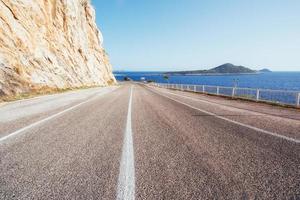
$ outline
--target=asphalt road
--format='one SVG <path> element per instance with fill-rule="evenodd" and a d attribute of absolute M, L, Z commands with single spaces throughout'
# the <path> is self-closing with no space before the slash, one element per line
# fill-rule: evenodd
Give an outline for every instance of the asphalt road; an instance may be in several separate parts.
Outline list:
<path fill-rule="evenodd" d="M 129 83 L 114 87 L 84 90 L 15 102 L 0 106 L 0 199 L 170 199 L 300 199 L 300 111 L 249 102 L 237 101 L 215 97 L 151 87 L 139 84 Z"/>

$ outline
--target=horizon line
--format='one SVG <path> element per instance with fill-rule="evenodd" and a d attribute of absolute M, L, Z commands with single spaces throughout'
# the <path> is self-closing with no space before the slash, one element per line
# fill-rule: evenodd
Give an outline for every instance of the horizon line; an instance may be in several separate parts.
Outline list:
<path fill-rule="evenodd" d="M 205 69 L 196 69 L 188 70 L 190 69 L 176 70 L 140 70 L 124 69 L 117 69 L 115 70 L 111 70 L 114 72 L 112 73 L 117 72 L 174 72 L 179 71 L 177 72 L 184 71 L 192 71 L 203 70 L 207 70 Z M 300 69 L 299 71 L 287 70 L 272 70 L 269 68 L 263 68 L 260 70 L 264 69 L 268 69 L 272 72 L 300 72 Z M 259 70 L 253 70 L 256 71 L 261 71 Z"/>

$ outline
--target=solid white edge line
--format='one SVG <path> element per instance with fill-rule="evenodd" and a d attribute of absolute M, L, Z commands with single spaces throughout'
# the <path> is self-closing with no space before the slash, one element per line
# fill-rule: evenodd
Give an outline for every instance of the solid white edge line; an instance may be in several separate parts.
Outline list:
<path fill-rule="evenodd" d="M 71 107 L 66 109 L 62 111 L 52 115 L 39 121 L 33 123 L 20 129 L 5 136 L 0 138 L 0 144 L 6 140 L 7 140 L 23 132 L 25 132 L 30 129 L 35 127 L 45 122 L 55 118 L 61 115 L 78 107 L 91 101 L 98 96 L 94 96 L 96 97 L 87 100 Z M 115 90 L 114 88 L 113 90 L 104 92 L 100 94 L 102 95 L 106 94 Z"/>
<path fill-rule="evenodd" d="M 241 108 L 235 107 L 232 106 L 219 103 L 210 101 L 207 100 L 194 98 L 190 96 L 184 96 L 184 98 L 191 99 L 195 101 L 197 101 L 213 105 L 222 106 L 228 108 L 237 110 L 242 111 L 246 111 L 246 112 L 255 114 L 261 116 L 270 116 L 274 118 L 283 119 L 288 119 L 280 116 L 268 114 L 250 110 Z M 163 93 L 169 94 L 178 95 L 178 94 L 170 92 L 163 91 L 165 92 Z M 298 121 L 297 119 L 288 118 L 289 120 L 293 120 Z M 200 94 L 202 93 L 197 93 Z"/>
<path fill-rule="evenodd" d="M 210 112 L 204 110 L 193 106 L 191 105 L 177 100 L 162 94 L 158 93 L 156 89 L 151 89 L 153 88 L 147 87 L 155 93 L 165 97 L 172 100 L 176 102 L 184 105 L 191 108 L 207 114 L 215 117 L 226 121 L 234 124 L 248 128 L 259 132 L 263 133 L 280 138 L 292 142 L 299 144 L 300 142 L 300 140 L 299 140 L 282 135 L 262 129 L 249 125 L 239 122 L 223 117 Z M 188 97 L 181 95 L 176 94 L 168 92 L 161 91 L 159 92 L 165 93 L 169 93 L 169 94 L 197 101 L 199 99 L 191 98 L 193 97 Z"/>
<path fill-rule="evenodd" d="M 131 121 L 132 105 L 132 100 L 133 86 L 131 86 L 130 91 L 130 96 L 128 108 L 127 119 L 126 127 L 123 144 L 121 160 L 120 164 L 120 168 L 118 180 L 117 193 L 117 200 L 134 200 L 135 198 L 135 178 L 134 157 L 134 152 L 133 145 Z"/>

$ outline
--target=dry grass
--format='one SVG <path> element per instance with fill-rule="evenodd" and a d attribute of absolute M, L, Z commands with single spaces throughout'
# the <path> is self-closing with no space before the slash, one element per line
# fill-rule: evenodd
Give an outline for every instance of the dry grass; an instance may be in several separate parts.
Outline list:
<path fill-rule="evenodd" d="M 3 102 L 8 102 L 20 100 L 32 98 L 45 95 L 57 94 L 66 92 L 71 91 L 73 91 L 87 89 L 99 87 L 104 87 L 102 86 L 94 85 L 96 86 L 86 86 L 70 88 L 63 88 L 65 89 L 56 88 L 44 87 L 36 89 L 32 89 L 31 91 L 27 93 L 23 93 L 17 94 L 10 96 L 6 96 L 0 97 L 0 103 Z"/>

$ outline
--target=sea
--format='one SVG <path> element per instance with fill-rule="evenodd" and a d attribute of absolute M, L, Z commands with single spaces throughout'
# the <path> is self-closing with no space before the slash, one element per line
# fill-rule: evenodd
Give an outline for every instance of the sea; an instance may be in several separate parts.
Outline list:
<path fill-rule="evenodd" d="M 142 80 L 150 81 L 154 81 L 160 83 L 184 84 L 205 85 L 233 87 L 235 86 L 243 88 L 255 88 L 279 90 L 283 90 L 300 91 L 300 72 L 273 72 L 253 74 L 245 74 L 223 75 L 170 75 L 168 80 L 164 79 L 164 72 L 130 72 L 122 71 L 120 72 L 114 72 L 115 76 L 118 81 L 123 81 L 125 77 L 128 77 L 135 81 L 144 81 Z"/>

